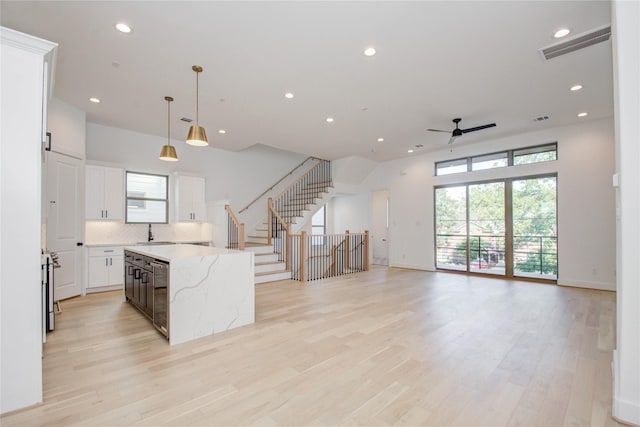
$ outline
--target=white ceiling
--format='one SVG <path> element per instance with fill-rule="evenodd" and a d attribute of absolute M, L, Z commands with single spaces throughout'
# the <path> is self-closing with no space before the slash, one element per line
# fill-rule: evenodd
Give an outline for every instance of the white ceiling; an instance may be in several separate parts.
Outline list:
<path fill-rule="evenodd" d="M 200 76 L 200 124 L 206 128 L 211 146 L 235 151 L 259 144 L 330 159 L 356 155 L 379 161 L 407 156 L 407 150 L 417 144 L 424 144 L 423 152 L 444 147 L 450 138 L 446 133 L 426 132 L 426 128 L 453 129 L 452 118 L 462 117 L 462 129 L 496 121 L 497 127 L 462 136 L 454 144 L 463 144 L 539 129 L 607 117 L 613 115 L 611 40 L 546 62 L 542 60 L 538 50 L 556 42 L 552 35 L 560 26 L 572 29 L 570 37 L 610 23 L 610 1 L 332 2 L 76 1 L 1 1 L 1 25 L 60 43 L 54 92 L 57 97 L 86 111 L 88 121 L 166 137 L 166 95 L 172 96 L 172 138 L 184 140 L 189 126 L 178 118 L 195 116 L 195 74 L 190 67 L 196 63 L 205 69 Z M 117 22 L 127 22 L 134 32 L 124 35 L 113 28 Z M 363 56 L 363 49 L 373 45 L 378 51 L 374 57 Z M 570 93 L 569 87 L 579 82 L 585 89 Z M 540 115 L 549 115 L 549 121 L 533 122 Z M 88 102 L 90 96 L 100 97 L 100 105 Z M 296 95 L 292 100 L 285 99 L 284 93 L 290 91 Z M 585 118 L 575 116 L 584 110 L 590 114 Z M 324 120 L 331 115 L 336 120 L 331 125 Z M 218 135 L 217 129 L 227 129 L 226 135 Z"/>

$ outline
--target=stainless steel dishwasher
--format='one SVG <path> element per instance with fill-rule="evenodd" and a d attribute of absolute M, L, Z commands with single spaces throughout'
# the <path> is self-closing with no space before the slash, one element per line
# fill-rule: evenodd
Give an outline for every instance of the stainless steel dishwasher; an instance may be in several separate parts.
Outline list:
<path fill-rule="evenodd" d="M 168 296 L 169 274 L 169 263 L 157 260 L 148 263 L 153 270 L 153 323 L 156 328 L 167 337 L 169 336 Z"/>

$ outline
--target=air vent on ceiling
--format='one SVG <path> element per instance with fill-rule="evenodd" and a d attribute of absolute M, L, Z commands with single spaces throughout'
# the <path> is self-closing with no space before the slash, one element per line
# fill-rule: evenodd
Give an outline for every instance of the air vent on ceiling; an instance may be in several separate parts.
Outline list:
<path fill-rule="evenodd" d="M 180 120 L 184 122 L 191 123 L 193 120 L 189 118 L 185 117 L 182 117 Z"/>
<path fill-rule="evenodd" d="M 549 116 L 545 115 L 544 116 L 540 116 L 533 119 L 534 122 L 544 121 L 549 119 Z"/>
<path fill-rule="evenodd" d="M 611 33 L 611 26 L 607 24 L 607 26 L 599 28 L 587 33 L 580 35 L 568 40 L 540 49 L 542 55 L 544 60 L 548 60 L 572 52 L 609 40 Z"/>

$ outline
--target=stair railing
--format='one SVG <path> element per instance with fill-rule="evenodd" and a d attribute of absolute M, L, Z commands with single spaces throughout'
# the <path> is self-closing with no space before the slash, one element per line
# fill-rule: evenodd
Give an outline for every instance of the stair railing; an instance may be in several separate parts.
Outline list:
<path fill-rule="evenodd" d="M 255 203 L 276 187 L 282 182 L 286 179 L 294 174 L 294 172 L 300 168 L 310 160 L 316 160 L 321 161 L 323 160 L 312 156 L 305 158 L 305 160 L 299 164 L 268 188 L 262 193 L 254 199 L 246 206 L 237 213 L 241 214 L 247 210 Z"/>
<path fill-rule="evenodd" d="M 299 234 L 290 234 L 291 251 L 292 279 L 304 282 L 369 270 L 369 232 L 359 233 L 351 233 L 347 230 L 344 234 L 309 235 L 304 231 Z"/>
<path fill-rule="evenodd" d="M 285 262 L 286 270 L 290 272 L 291 263 L 290 261 L 291 257 L 290 253 L 291 243 L 290 226 L 280 215 L 275 209 L 273 203 L 273 199 L 269 198 L 267 202 L 268 216 L 267 220 L 268 230 L 268 245 L 273 245 L 274 249 L 274 252 L 278 254 L 278 261 Z"/>
<path fill-rule="evenodd" d="M 245 229 L 244 223 L 240 223 L 240 222 L 228 204 L 224 206 L 228 216 L 228 229 L 227 248 L 230 249 L 244 250 L 245 246 Z"/>
<path fill-rule="evenodd" d="M 331 166 L 331 162 L 326 160 L 322 160 L 279 194 L 274 200 L 274 205 L 275 209 L 288 223 L 293 222 L 293 218 L 297 216 L 310 205 L 314 203 L 318 193 L 326 190 L 326 188 L 332 186 Z"/>

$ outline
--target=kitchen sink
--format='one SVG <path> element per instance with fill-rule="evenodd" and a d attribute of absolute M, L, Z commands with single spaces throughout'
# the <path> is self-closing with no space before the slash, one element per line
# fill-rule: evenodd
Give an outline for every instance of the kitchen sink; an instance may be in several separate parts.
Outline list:
<path fill-rule="evenodd" d="M 176 244 L 175 242 L 165 241 L 153 241 L 149 242 L 139 242 L 136 244 L 141 245 L 171 245 Z"/>

